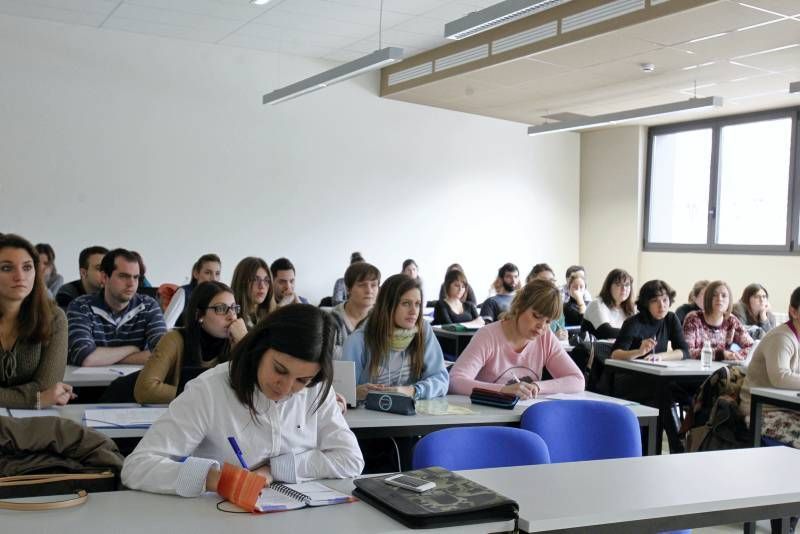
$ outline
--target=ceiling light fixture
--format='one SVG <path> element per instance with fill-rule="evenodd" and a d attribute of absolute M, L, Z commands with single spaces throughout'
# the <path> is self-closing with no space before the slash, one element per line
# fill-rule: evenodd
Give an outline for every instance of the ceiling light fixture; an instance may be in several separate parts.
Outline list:
<path fill-rule="evenodd" d="M 263 104 L 277 104 L 326 87 L 369 71 L 374 70 L 401 60 L 403 56 L 403 49 L 396 47 L 387 47 L 370 54 L 321 73 L 265 94 L 262 99 Z"/>
<path fill-rule="evenodd" d="M 697 111 L 722 106 L 722 97 L 707 97 L 705 98 L 693 98 L 686 101 L 682 101 L 642 108 L 594 116 L 587 116 L 565 121 L 548 123 L 529 127 L 527 135 L 531 136 L 610 125 L 628 121 L 675 113 L 689 111 Z"/>
<path fill-rule="evenodd" d="M 470 13 L 462 18 L 446 23 L 444 30 L 444 37 L 448 39 L 459 40 L 470 36 L 507 23 L 513 20 L 569 2 L 571 0 L 506 0 L 482 10 Z"/>
<path fill-rule="evenodd" d="M 265 5 L 271 1 L 272 0 L 250 0 L 250 3 L 253 5 Z"/>
<path fill-rule="evenodd" d="M 380 15 L 378 33 L 378 50 L 369 54 L 305 79 L 272 91 L 262 96 L 262 104 L 277 104 L 329 86 L 367 72 L 378 69 L 399 61 L 403 59 L 403 49 L 398 47 L 391 47 L 381 48 L 382 38 L 382 22 L 383 0 L 380 0 Z"/>
<path fill-rule="evenodd" d="M 794 82 L 790 83 L 789 89 L 789 93 L 796 94 L 800 93 L 800 81 L 796 81 L 798 82 Z"/>

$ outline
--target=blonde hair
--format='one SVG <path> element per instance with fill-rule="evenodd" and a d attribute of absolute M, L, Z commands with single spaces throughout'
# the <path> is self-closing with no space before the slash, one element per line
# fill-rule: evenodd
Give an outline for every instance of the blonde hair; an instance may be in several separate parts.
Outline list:
<path fill-rule="evenodd" d="M 502 318 L 515 321 L 521 314 L 530 309 L 542 316 L 555 320 L 559 318 L 563 311 L 563 303 L 560 290 L 550 281 L 536 279 L 526 284 L 515 296 L 508 310 Z"/>

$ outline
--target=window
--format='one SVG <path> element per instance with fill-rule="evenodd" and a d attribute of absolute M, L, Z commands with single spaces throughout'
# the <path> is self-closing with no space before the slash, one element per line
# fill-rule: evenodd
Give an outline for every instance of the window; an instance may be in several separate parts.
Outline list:
<path fill-rule="evenodd" d="M 792 153 L 796 148 L 792 133 L 796 130 L 798 110 L 793 109 L 653 128 L 650 130 L 645 223 L 645 250 L 698 250 L 726 252 L 756 252 L 777 253 L 795 251 L 798 231 L 793 215 L 800 206 L 792 202 L 793 182 L 799 179 L 792 167 Z"/>

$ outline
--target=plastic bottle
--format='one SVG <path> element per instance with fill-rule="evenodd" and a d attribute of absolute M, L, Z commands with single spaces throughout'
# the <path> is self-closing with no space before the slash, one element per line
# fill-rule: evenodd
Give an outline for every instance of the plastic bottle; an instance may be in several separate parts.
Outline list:
<path fill-rule="evenodd" d="M 713 351 L 709 341 L 705 340 L 703 347 L 701 351 L 701 369 L 710 369 L 713 358 Z"/>

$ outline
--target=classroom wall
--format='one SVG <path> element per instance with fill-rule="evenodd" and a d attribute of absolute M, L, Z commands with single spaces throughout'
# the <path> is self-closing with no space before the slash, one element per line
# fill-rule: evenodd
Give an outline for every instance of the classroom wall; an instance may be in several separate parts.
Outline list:
<path fill-rule="evenodd" d="M 732 288 L 734 300 L 738 300 L 745 286 L 753 282 L 760 282 L 768 288 L 773 311 L 786 313 L 791 292 L 800 282 L 797 277 L 798 258 L 790 256 L 655 252 L 642 252 L 642 230 L 647 129 L 633 126 L 600 130 L 581 134 L 581 262 L 587 266 L 590 287 L 597 293 L 608 270 L 618 266 L 624 268 L 634 275 L 637 287 L 647 280 L 664 279 L 677 291 L 676 305 L 685 302 L 692 284 L 699 279 L 721 279 L 727 281 Z"/>
<path fill-rule="evenodd" d="M 0 16 L 0 117 L 5 139 L 0 145 L 0 231 L 14 231 L 55 246 L 58 267 L 67 280 L 77 277 L 77 253 L 87 245 L 125 246 L 142 252 L 152 282 L 184 282 L 195 259 L 204 252 L 218 252 L 223 259 L 223 280 L 229 280 L 236 262 L 245 255 L 260 255 L 269 261 L 287 255 L 297 266 L 298 291 L 315 302 L 330 293 L 335 279 L 342 275 L 352 250 L 359 250 L 388 277 L 407 256 L 417 259 L 429 296 L 435 296 L 447 265 L 458 260 L 482 299 L 502 262 L 515 261 L 524 275 L 534 262 L 549 261 L 559 272 L 578 257 L 580 138 L 576 133 L 527 138 L 525 125 L 377 98 L 378 74 L 368 75 L 277 106 L 261 106 L 262 93 L 328 68 L 331 64 L 264 52 Z"/>

